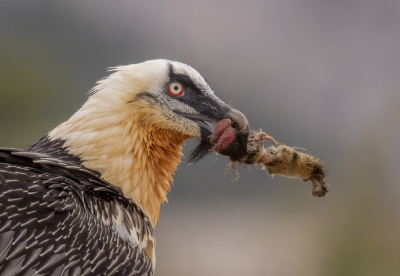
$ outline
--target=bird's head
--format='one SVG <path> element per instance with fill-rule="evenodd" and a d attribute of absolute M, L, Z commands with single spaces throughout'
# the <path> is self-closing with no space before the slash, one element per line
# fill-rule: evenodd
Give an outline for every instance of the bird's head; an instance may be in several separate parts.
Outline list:
<path fill-rule="evenodd" d="M 80 157 L 84 166 L 100 172 L 103 178 L 120 187 L 127 197 L 132 196 L 142 207 L 151 197 L 148 186 L 153 188 L 154 196 L 159 199 L 155 205 L 165 200 L 174 171 L 181 157 L 181 145 L 186 138 L 199 137 L 200 142 L 192 154 L 191 161 L 197 161 L 208 153 L 212 147 L 210 138 L 213 128 L 210 123 L 216 123 L 226 118 L 231 119 L 239 144 L 243 135 L 245 143 L 249 130 L 248 122 L 244 115 L 219 99 L 202 76 L 190 66 L 179 62 L 166 60 L 150 60 L 142 63 L 114 68 L 114 73 L 99 82 L 90 93 L 89 99 L 75 115 L 50 133 L 53 140 L 61 139 L 66 141 L 64 145 L 73 154 Z"/>
<path fill-rule="evenodd" d="M 191 161 L 195 162 L 207 154 L 211 150 L 210 136 L 213 129 L 211 125 L 229 117 L 233 122 L 233 126 L 237 128 L 238 133 L 248 132 L 249 128 L 247 120 L 243 114 L 229 106 L 217 97 L 203 76 L 190 66 L 179 62 L 166 60 L 151 60 L 142 63 L 114 68 L 117 72 L 101 82 L 94 89 L 92 94 L 101 97 L 107 93 L 111 93 L 105 97 L 119 97 L 118 99 L 114 99 L 121 110 L 129 110 L 134 113 L 134 121 L 140 121 L 141 125 L 150 128 L 169 130 L 179 136 L 192 137 L 200 137 L 200 142 L 191 155 Z M 111 86 L 114 90 L 105 89 Z"/>

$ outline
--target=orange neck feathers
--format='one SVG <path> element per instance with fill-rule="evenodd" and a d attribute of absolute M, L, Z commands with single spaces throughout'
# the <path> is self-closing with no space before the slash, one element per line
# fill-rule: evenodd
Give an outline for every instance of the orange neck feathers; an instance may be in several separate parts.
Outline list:
<path fill-rule="evenodd" d="M 167 118 L 158 113 L 159 111 L 146 101 L 135 101 L 126 105 L 110 102 L 100 101 L 93 95 L 70 119 L 56 128 L 49 134 L 52 140 L 61 138 L 66 141 L 64 145 L 70 153 L 80 157 L 86 167 L 100 172 L 103 179 L 116 186 L 120 187 L 125 196 L 132 199 L 141 206 L 155 226 L 159 218 L 161 203 L 168 201 L 166 196 L 170 188 L 170 184 L 173 180 L 172 176 L 180 161 L 182 154 L 182 142 L 191 136 L 174 130 Z M 97 111 L 100 105 L 102 112 Z"/>
<path fill-rule="evenodd" d="M 173 180 L 172 176 L 181 160 L 182 154 L 182 145 L 185 139 L 190 138 L 178 132 L 164 129 L 147 127 L 141 126 L 138 131 L 138 138 L 141 142 L 134 145 L 132 149 L 132 154 L 135 160 L 131 167 L 130 173 L 131 183 L 129 186 L 122 186 L 121 188 L 126 197 L 134 199 L 144 210 L 148 215 L 155 226 L 159 218 L 161 204 L 167 201 L 167 193 L 170 191 Z M 137 132 L 137 129 L 133 128 L 132 131 Z M 139 179 L 139 181 L 134 180 Z"/>

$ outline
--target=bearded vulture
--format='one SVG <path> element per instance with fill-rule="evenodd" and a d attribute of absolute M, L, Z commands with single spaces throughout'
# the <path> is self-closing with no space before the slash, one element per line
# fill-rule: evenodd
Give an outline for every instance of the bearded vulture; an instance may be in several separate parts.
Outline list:
<path fill-rule="evenodd" d="M 182 143 L 188 138 L 199 137 L 200 142 L 190 157 L 193 163 L 204 156 L 211 150 L 210 136 L 213 130 L 209 122 L 218 122 L 229 117 L 237 135 L 235 145 L 239 145 L 248 131 L 248 124 L 245 116 L 219 99 L 202 76 L 190 66 L 179 62 L 166 60 L 152 60 L 137 64 L 113 68 L 113 73 L 108 77 L 99 81 L 89 93 L 89 98 L 71 118 L 58 126 L 38 141 L 23 149 L 0 148 L 0 275 L 48 276 L 109 275 L 153 275 L 156 262 L 154 229 L 160 216 L 160 205 L 167 200 L 166 196 L 173 180 L 172 176 L 182 156 Z"/>

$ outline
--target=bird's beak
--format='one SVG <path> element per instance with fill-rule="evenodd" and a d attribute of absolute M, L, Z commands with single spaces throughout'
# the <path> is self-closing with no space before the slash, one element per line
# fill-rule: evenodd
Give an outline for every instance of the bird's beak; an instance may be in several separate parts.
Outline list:
<path fill-rule="evenodd" d="M 250 129 L 248 121 L 246 117 L 239 111 L 233 108 L 231 112 L 231 117 L 223 120 L 216 126 L 212 133 L 211 137 L 210 142 L 213 146 L 214 150 L 223 155 L 229 156 L 231 160 L 239 160 L 239 157 L 244 155 L 247 151 L 248 138 L 250 133 Z"/>
<path fill-rule="evenodd" d="M 248 121 L 244 114 L 239 111 L 235 109 L 232 109 L 232 117 L 229 119 L 232 119 L 233 123 L 233 127 L 234 127 L 239 131 L 245 133 L 249 133 L 250 129 Z"/>
<path fill-rule="evenodd" d="M 209 123 L 209 122 L 213 123 L 217 123 L 220 121 L 219 120 L 227 118 L 232 120 L 233 124 L 232 126 L 237 129 L 237 131 L 248 133 L 250 129 L 248 121 L 244 114 L 239 111 L 235 109 L 231 109 L 231 111 L 227 113 L 225 117 L 219 118 L 211 118 L 211 117 L 200 114 L 191 114 L 179 112 L 174 112 L 177 114 L 193 121 L 197 123 L 200 127 L 212 132 L 213 128 Z"/>
<path fill-rule="evenodd" d="M 211 117 L 200 114 L 188 114 L 184 113 L 176 112 L 177 114 L 182 116 L 195 122 L 199 125 L 201 132 L 201 139 L 199 144 L 191 154 L 190 159 L 190 163 L 194 163 L 199 160 L 210 152 L 213 147 L 213 145 L 210 140 L 211 135 L 215 129 L 208 123 L 217 123 L 224 119 L 230 119 L 232 122 L 232 126 L 235 130 L 236 134 L 235 146 L 239 148 L 247 147 L 247 138 L 249 134 L 250 129 L 248 121 L 244 114 L 239 111 L 231 108 L 227 111 L 216 118 Z"/>

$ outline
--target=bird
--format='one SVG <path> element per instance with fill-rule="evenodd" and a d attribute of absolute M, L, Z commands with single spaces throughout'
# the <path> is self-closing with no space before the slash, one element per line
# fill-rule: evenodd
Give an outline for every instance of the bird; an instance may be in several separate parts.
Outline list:
<path fill-rule="evenodd" d="M 46 276 L 111 275 L 154 275 L 156 262 L 156 241 L 154 230 L 160 217 L 160 207 L 167 199 L 173 180 L 173 175 L 182 157 L 182 145 L 186 139 L 197 137 L 199 142 L 190 157 L 190 162 L 195 163 L 212 151 L 210 136 L 213 130 L 212 124 L 230 118 L 235 133 L 232 145 L 236 151 L 244 147 L 249 128 L 248 121 L 243 114 L 218 98 L 204 77 L 189 65 L 177 61 L 158 59 L 129 65 L 110 68 L 111 74 L 98 82 L 88 93 L 88 99 L 77 112 L 33 144 L 21 149 L 0 147 L 0 275 Z"/>

